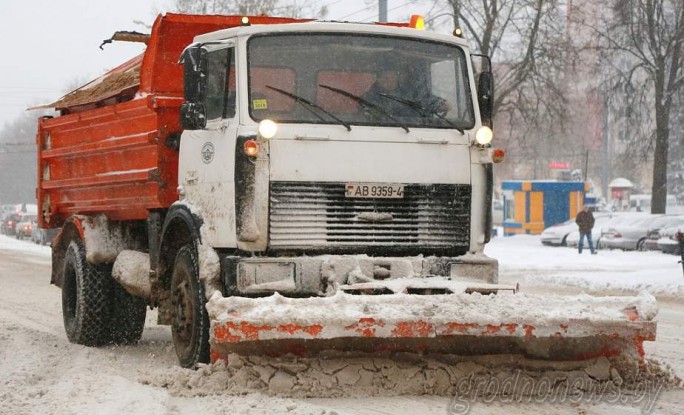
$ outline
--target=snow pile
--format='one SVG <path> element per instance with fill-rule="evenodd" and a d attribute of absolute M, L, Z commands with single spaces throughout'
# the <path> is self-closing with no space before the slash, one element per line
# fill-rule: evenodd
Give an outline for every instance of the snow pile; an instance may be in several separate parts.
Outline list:
<path fill-rule="evenodd" d="M 36 254 L 34 255 L 49 257 L 52 249 L 48 246 L 43 246 L 35 244 L 29 241 L 18 240 L 4 235 L 0 235 L 0 250 L 12 251 L 17 252 L 21 252 L 27 254 Z"/>
<path fill-rule="evenodd" d="M 674 299 L 684 298 L 684 279 L 678 257 L 655 251 L 644 252 L 615 250 L 599 250 L 597 255 L 591 255 L 587 252 L 579 256 L 576 249 L 564 247 L 547 247 L 542 245 L 539 236 L 517 235 L 510 237 L 494 238 L 485 248 L 486 254 L 499 260 L 500 268 L 500 283 L 512 283 L 519 282 L 524 289 L 526 285 L 544 285 L 577 287 L 592 293 L 617 295 L 632 294 L 644 290 L 659 298 Z"/>
<path fill-rule="evenodd" d="M 227 364 L 223 361 L 201 367 L 196 371 L 178 368 L 168 373 L 150 374 L 142 376 L 141 383 L 167 388 L 172 395 L 186 397 L 226 394 L 234 395 L 258 392 L 281 397 L 306 398 L 357 397 L 415 395 L 455 396 L 474 393 L 478 396 L 490 395 L 535 393 L 533 388 L 525 390 L 530 385 L 551 385 L 579 390 L 588 390 L 600 386 L 606 391 L 632 388 L 634 384 L 624 380 L 606 358 L 571 362 L 554 362 L 531 360 L 515 355 L 505 355 L 465 358 L 453 355 L 420 355 L 404 353 L 396 353 L 392 355 L 353 356 L 289 359 L 230 355 Z M 647 362 L 638 387 L 644 387 L 644 382 L 659 383 L 674 387 L 682 382 L 669 371 L 652 362 Z M 501 384 L 504 379 L 515 379 L 514 389 L 471 389 L 474 385 Z"/>
<path fill-rule="evenodd" d="M 535 336 L 551 336 L 565 326 L 566 336 L 582 336 L 594 334 L 593 324 L 631 321 L 624 310 L 636 310 L 639 320 L 653 320 L 658 310 L 655 298 L 645 292 L 635 297 L 607 297 L 519 294 L 484 295 L 478 294 L 418 295 L 400 294 L 371 296 L 359 296 L 339 292 L 332 297 L 301 298 L 286 298 L 276 293 L 266 298 L 222 297 L 217 291 L 207 304 L 210 319 L 218 324 L 235 321 L 246 321 L 256 325 L 265 324 L 272 326 L 294 324 L 304 326 L 322 325 L 315 338 L 329 338 L 342 337 L 350 334 L 349 327 L 371 317 L 377 321 L 396 322 L 425 320 L 436 326 L 442 324 L 456 323 L 481 326 L 518 324 L 514 335 L 525 336 L 524 325 L 533 326 Z M 260 333 L 260 338 L 291 337 L 291 333 L 274 331 Z M 373 327 L 377 336 L 392 335 L 384 332 L 392 329 L 391 325 Z M 591 324 L 577 324 L 583 322 Z"/>

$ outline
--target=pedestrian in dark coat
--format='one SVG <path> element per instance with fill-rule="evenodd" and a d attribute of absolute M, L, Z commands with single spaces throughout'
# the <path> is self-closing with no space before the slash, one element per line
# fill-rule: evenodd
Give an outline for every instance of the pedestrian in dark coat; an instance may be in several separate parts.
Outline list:
<path fill-rule="evenodd" d="M 591 254 L 596 254 L 596 251 L 593 245 L 592 238 L 592 231 L 595 221 L 592 213 L 589 209 L 589 205 L 584 205 L 583 210 L 578 213 L 576 217 L 576 222 L 579 228 L 580 236 L 579 240 L 578 249 L 579 254 L 581 254 L 583 249 L 583 245 L 584 239 L 586 236 Z"/>

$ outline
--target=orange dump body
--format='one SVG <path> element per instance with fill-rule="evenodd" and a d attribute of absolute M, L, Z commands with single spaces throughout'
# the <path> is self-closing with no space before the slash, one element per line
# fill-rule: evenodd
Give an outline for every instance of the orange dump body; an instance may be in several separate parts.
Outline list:
<path fill-rule="evenodd" d="M 113 220 L 139 220 L 147 218 L 149 210 L 165 208 L 176 200 L 178 152 L 172 143 L 180 138 L 179 107 L 183 100 L 183 68 L 178 63 L 181 53 L 197 35 L 241 25 L 241 16 L 210 16 L 167 14 L 156 19 L 145 52 L 50 105 L 62 114 L 58 118 L 45 117 L 40 120 L 37 137 L 38 153 L 38 176 L 37 197 L 40 211 L 39 224 L 42 229 L 60 227 L 68 217 L 74 214 L 104 214 Z M 305 20 L 257 16 L 249 18 L 252 24 L 297 23 Z"/>

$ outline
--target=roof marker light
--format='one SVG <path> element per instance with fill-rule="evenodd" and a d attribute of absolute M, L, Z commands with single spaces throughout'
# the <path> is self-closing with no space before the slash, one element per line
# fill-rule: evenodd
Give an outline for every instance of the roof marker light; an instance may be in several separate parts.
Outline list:
<path fill-rule="evenodd" d="M 243 16 L 241 19 L 241 25 L 244 26 L 250 26 L 250 20 L 248 16 Z"/>

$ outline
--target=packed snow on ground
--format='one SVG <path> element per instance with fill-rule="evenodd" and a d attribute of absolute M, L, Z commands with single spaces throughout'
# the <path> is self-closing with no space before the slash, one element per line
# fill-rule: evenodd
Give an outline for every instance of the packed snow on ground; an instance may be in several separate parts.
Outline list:
<path fill-rule="evenodd" d="M 519 282 L 524 291 L 525 285 L 536 285 L 569 286 L 578 287 L 594 294 L 613 294 L 636 293 L 644 289 L 658 298 L 675 299 L 684 298 L 684 274 L 678 256 L 664 254 L 658 251 L 641 252 L 637 251 L 607 250 L 600 250 L 597 255 L 592 255 L 586 250 L 580 255 L 576 249 L 565 247 L 550 247 L 542 245 L 538 236 L 518 235 L 514 236 L 494 238 L 485 249 L 486 254 L 499 260 L 500 268 L 500 281 L 508 283 Z"/>
<path fill-rule="evenodd" d="M 541 371 L 551 380 L 586 387 L 618 387 L 621 379 L 604 359 L 589 360 L 551 371 L 547 370 L 547 362 L 528 361 L 509 355 L 486 359 L 404 354 L 390 358 L 386 356 L 300 360 L 229 356 L 229 364 L 206 365 L 195 371 L 178 367 L 167 327 L 155 325 L 156 312 L 149 313 L 143 340 L 138 345 L 89 348 L 67 343 L 62 327 L 59 289 L 49 285 L 50 248 L 0 235 L 0 255 L 23 258 L 9 270 L 10 261 L 3 266 L 5 290 L 0 290 L 0 351 L 0 413 L 133 413 L 137 414 L 226 413 L 314 414 L 445 413 L 453 402 L 449 397 L 461 392 L 457 388 L 484 380 L 496 383 L 501 377 L 534 381 Z M 611 267 L 628 268 L 621 252 L 601 252 L 598 256 L 578 255 L 572 250 L 543 247 L 535 237 L 496 238 L 487 249 L 488 255 L 500 259 L 503 282 L 521 281 L 526 299 L 525 286 L 543 280 L 546 284 L 589 285 L 582 279 L 589 275 L 617 278 Z M 675 266 L 667 266 L 668 261 L 676 261 L 671 255 L 631 253 L 635 267 L 652 268 L 657 259 L 664 264 L 652 274 L 640 273 L 632 279 L 633 287 L 651 286 L 656 278 L 661 286 L 679 287 Z M 495 404 L 479 406 L 473 413 L 507 413 L 519 415 L 530 412 L 529 404 Z M 589 405 L 589 413 L 639 413 L 643 403 L 629 401 L 617 407 L 607 404 Z M 551 402 L 537 405 L 533 408 L 549 414 L 584 413 L 587 404 L 561 405 Z M 658 352 L 676 363 L 680 334 L 663 332 L 673 345 Z M 680 414 L 681 393 L 660 401 L 665 408 L 657 413 Z M 673 377 L 657 365 L 648 365 L 645 374 L 672 382 Z M 331 399 L 299 399 L 304 396 L 335 397 Z M 563 279 L 546 278 L 550 270 Z M 645 293 L 636 302 L 649 298 Z M 582 388 L 569 391 L 582 394 Z M 345 300 L 344 295 L 331 301 Z M 676 323 L 668 326 L 676 331 Z M 667 272 L 670 278 L 661 278 Z"/>
<path fill-rule="evenodd" d="M 28 240 L 18 240 L 13 237 L 6 236 L 4 235 L 0 235 L 0 250 L 14 251 L 19 253 L 23 253 L 36 254 L 40 256 L 50 256 L 51 250 L 50 246 L 42 246 L 34 243 Z"/>

